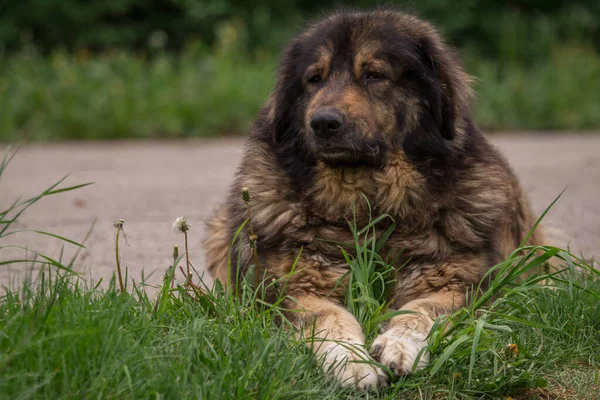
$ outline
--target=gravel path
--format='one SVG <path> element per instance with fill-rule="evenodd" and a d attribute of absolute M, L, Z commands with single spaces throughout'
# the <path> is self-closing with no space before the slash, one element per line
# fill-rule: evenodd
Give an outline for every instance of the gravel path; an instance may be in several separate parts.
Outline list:
<path fill-rule="evenodd" d="M 7 168 L 0 184 L 0 207 L 5 208 L 18 197 L 29 197 L 37 194 L 65 175 L 70 174 L 63 184 L 72 185 L 87 182 L 96 182 L 92 186 L 44 199 L 24 214 L 18 228 L 44 230 L 76 240 L 82 240 L 96 218 L 97 222 L 86 244 L 87 249 L 81 252 L 76 266 L 94 280 L 109 278 L 115 266 L 113 221 L 124 218 L 128 245 L 122 247 L 122 258 L 134 279 L 139 279 L 143 270 L 147 277 L 152 271 L 160 271 L 149 278 L 149 282 L 157 282 L 170 260 L 174 243 L 183 247 L 183 237 L 173 232 L 171 226 L 176 217 L 186 215 L 192 224 L 190 235 L 191 260 L 201 271 L 202 257 L 200 245 L 203 235 L 203 222 L 224 193 L 232 177 L 241 152 L 242 140 L 201 140 L 174 142 L 135 142 L 26 145 Z M 540 212 L 568 185 L 566 192 L 549 214 L 547 221 L 563 230 L 578 250 L 589 256 L 600 253 L 600 135 L 537 135 L 523 133 L 493 136 L 492 140 L 508 158 L 529 193 L 536 211 Z M 5 238 L 3 245 L 10 244 L 25 245 L 44 254 L 59 256 L 61 243 L 47 236 L 20 234 Z M 24 266 L 0 266 L 0 285 L 18 280 Z M 0 249 L 0 261 L 25 255 L 23 250 Z M 74 254 L 74 246 L 66 245 L 64 255 Z"/>

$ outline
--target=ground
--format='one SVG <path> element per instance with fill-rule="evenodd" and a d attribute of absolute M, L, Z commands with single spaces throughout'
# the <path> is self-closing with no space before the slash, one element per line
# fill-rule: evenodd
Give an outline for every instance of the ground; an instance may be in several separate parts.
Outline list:
<path fill-rule="evenodd" d="M 129 275 L 139 280 L 143 269 L 146 276 L 155 271 L 150 282 L 157 282 L 170 262 L 174 243 L 183 248 L 183 237 L 172 230 L 172 223 L 178 216 L 187 216 L 192 226 L 190 237 L 190 261 L 202 272 L 202 252 L 200 244 L 204 234 L 203 223 L 214 207 L 223 197 L 235 171 L 243 143 L 240 139 L 170 142 L 98 142 L 24 145 L 0 181 L 0 206 L 5 209 L 18 197 L 34 196 L 64 176 L 70 174 L 64 185 L 95 182 L 93 186 L 45 199 L 24 214 L 18 228 L 43 230 L 81 241 L 97 217 L 97 222 L 86 244 L 87 249 L 81 252 L 76 267 L 95 280 L 110 277 L 115 267 L 113 222 L 120 218 L 124 219 L 127 244 L 121 249 L 122 261 L 129 269 Z M 514 133 L 489 136 L 506 156 L 529 194 L 536 212 L 542 212 L 566 186 L 566 192 L 548 215 L 547 222 L 561 230 L 572 242 L 572 250 L 591 256 L 600 254 L 600 134 L 545 134 Z M 10 235 L 2 245 L 11 244 L 25 245 L 44 254 L 58 256 L 61 243 L 51 237 L 27 234 Z M 0 286 L 16 280 L 20 268 L 3 266 L 0 270 Z M 0 249 L 0 262 L 25 253 L 21 250 Z M 67 246 L 64 254 L 72 254 L 75 248 Z"/>

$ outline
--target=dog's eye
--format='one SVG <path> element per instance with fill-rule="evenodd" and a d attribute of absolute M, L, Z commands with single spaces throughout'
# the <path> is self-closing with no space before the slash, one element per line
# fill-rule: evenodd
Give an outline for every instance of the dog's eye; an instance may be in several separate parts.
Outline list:
<path fill-rule="evenodd" d="M 382 74 L 377 72 L 368 71 L 363 74 L 363 79 L 366 81 L 374 81 L 386 79 L 385 75 Z"/>
<path fill-rule="evenodd" d="M 318 83 L 322 81 L 322 79 L 321 75 L 316 74 L 316 75 L 311 76 L 308 80 L 309 83 L 314 84 Z"/>

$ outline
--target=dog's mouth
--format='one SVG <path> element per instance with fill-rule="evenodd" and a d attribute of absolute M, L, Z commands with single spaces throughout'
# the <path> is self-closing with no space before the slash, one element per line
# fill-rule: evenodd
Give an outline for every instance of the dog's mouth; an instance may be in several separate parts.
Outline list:
<path fill-rule="evenodd" d="M 382 160 L 382 151 L 380 146 L 374 145 L 364 144 L 360 146 L 351 142 L 343 143 L 332 143 L 328 141 L 317 143 L 317 157 L 327 164 L 336 167 L 345 165 L 354 166 L 364 165 L 371 166 L 375 166 L 381 164 Z"/>

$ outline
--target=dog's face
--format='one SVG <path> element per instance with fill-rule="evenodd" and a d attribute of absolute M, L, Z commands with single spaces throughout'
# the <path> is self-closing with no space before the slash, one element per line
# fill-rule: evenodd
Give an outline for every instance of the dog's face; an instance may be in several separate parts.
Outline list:
<path fill-rule="evenodd" d="M 385 38 L 377 38 L 370 34 L 367 40 L 358 39 L 355 43 L 349 43 L 349 37 L 333 35 L 320 43 L 309 42 L 305 45 L 315 48 L 311 56 L 306 62 L 302 76 L 303 97 L 300 101 L 303 119 L 303 133 L 307 144 L 317 157 L 329 164 L 379 164 L 385 157 L 385 152 L 393 143 L 400 122 L 396 119 L 400 113 L 404 115 L 410 114 L 413 104 L 405 104 L 411 101 L 406 89 L 394 83 L 399 80 L 400 70 L 391 57 L 385 54 Z"/>
<path fill-rule="evenodd" d="M 275 94 L 275 142 L 293 142 L 304 147 L 309 155 L 332 166 L 349 164 L 375 166 L 384 164 L 389 151 L 405 151 L 409 156 L 425 158 L 443 157 L 455 135 L 455 121 L 467 107 L 469 92 L 468 79 L 453 56 L 430 25 L 411 16 L 393 11 L 376 11 L 338 14 L 317 23 L 293 40 L 285 53 Z"/>

